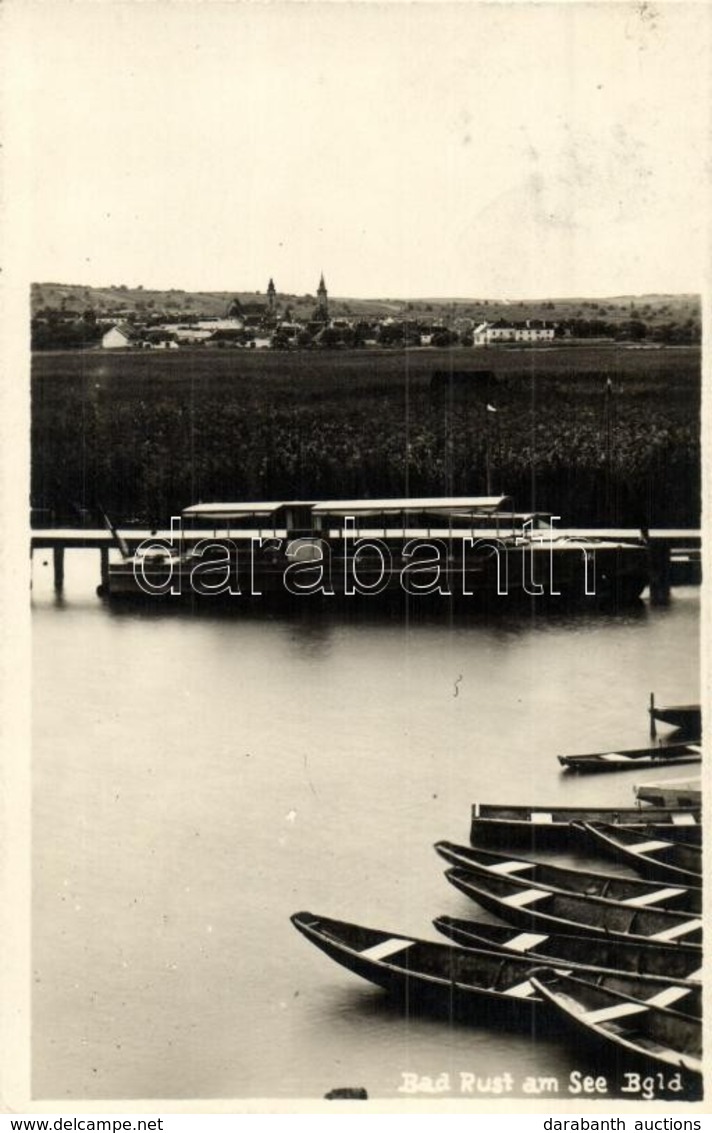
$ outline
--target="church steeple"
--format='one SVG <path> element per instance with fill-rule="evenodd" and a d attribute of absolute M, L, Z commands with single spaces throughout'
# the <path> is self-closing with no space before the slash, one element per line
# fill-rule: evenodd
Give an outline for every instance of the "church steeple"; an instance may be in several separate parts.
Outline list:
<path fill-rule="evenodd" d="M 318 306 L 317 311 L 318 317 L 324 321 L 328 321 L 328 295 L 323 273 L 322 271 L 319 286 L 317 290 L 317 294 Z"/>
<path fill-rule="evenodd" d="M 270 278 L 267 290 L 267 296 L 269 312 L 273 313 L 275 305 L 276 295 L 276 289 L 272 278 Z"/>

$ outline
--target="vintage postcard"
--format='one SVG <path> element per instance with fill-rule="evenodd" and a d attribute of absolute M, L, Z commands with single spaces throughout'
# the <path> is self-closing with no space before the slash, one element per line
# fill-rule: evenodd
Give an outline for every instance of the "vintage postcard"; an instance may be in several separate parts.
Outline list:
<path fill-rule="evenodd" d="M 694 1116 L 704 1110 L 702 840 L 705 692 L 702 343 L 710 246 L 710 5 L 693 3 L 398 3 L 10 0 L 3 5 L 4 283 L 4 694 L 6 934 L 6 1112 L 525 1112 Z"/>

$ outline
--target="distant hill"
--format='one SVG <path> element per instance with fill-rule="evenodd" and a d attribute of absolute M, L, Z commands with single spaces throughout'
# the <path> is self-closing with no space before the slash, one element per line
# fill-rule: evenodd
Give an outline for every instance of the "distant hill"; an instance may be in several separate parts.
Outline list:
<path fill-rule="evenodd" d="M 650 294 L 591 299 L 582 297 L 532 300 L 511 300 L 470 298 L 366 299 L 329 296 L 331 315 L 375 320 L 387 316 L 426 319 L 470 318 L 480 321 L 501 318 L 520 320 L 534 318 L 555 321 L 580 318 L 614 321 L 641 318 L 649 325 L 671 321 L 700 320 L 700 297 L 695 295 Z M 146 320 L 162 315 L 186 320 L 198 316 L 219 316 L 224 314 L 230 301 L 236 297 L 242 302 L 267 302 L 264 293 L 237 291 L 198 292 L 178 290 L 157 290 L 116 285 L 93 287 L 53 282 L 31 284 L 31 312 L 33 316 L 48 308 L 62 310 L 68 315 L 81 315 L 90 309 L 98 317 L 120 320 L 131 313 Z M 312 294 L 296 295 L 277 292 L 277 306 L 281 310 L 289 306 L 293 319 L 307 319 L 315 309 L 316 297 Z"/>

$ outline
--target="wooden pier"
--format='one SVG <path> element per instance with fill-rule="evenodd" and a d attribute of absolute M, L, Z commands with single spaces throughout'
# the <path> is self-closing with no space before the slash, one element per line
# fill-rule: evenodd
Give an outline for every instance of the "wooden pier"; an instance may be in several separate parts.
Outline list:
<path fill-rule="evenodd" d="M 659 605 L 669 602 L 671 587 L 682 582 L 700 583 L 701 578 L 701 534 L 699 530 L 681 529 L 654 529 L 644 533 L 650 552 L 650 595 L 652 604 Z M 65 551 L 95 549 L 99 551 L 100 578 L 102 586 L 107 585 L 110 549 L 117 547 L 117 538 L 107 529 L 69 528 L 48 528 L 31 530 L 30 553 L 41 550 L 51 550 L 53 555 L 54 581 L 55 590 L 59 593 L 64 589 Z M 119 536 L 131 554 L 145 541 L 171 543 L 179 550 L 212 535 L 208 530 L 158 530 L 125 528 Z M 631 541 L 641 537 L 641 532 L 630 529 L 556 529 L 554 535 L 583 543 L 603 539 Z M 240 532 L 244 536 L 264 534 L 268 532 Z M 479 536 L 485 536 L 486 532 L 477 531 Z"/>
<path fill-rule="evenodd" d="M 95 549 L 99 551 L 100 574 L 101 585 L 105 586 L 108 580 L 109 560 L 110 549 L 117 547 L 116 539 L 107 529 L 67 528 L 42 528 L 32 530 L 30 538 L 30 554 L 42 550 L 51 550 L 53 558 L 54 588 L 59 594 L 63 590 L 65 567 L 65 552 L 69 550 L 80 550 Z M 154 531 L 147 529 L 130 529 L 121 533 L 121 537 L 131 554 L 146 540 L 155 539 L 168 540 L 171 536 L 171 531 Z M 180 537 L 177 541 L 180 546 Z"/>

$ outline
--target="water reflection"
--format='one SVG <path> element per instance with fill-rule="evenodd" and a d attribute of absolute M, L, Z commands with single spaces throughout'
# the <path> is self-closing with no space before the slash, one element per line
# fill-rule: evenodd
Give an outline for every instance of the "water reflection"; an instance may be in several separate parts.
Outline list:
<path fill-rule="evenodd" d="M 392 1045 L 395 1057 L 375 1078 L 369 1077 L 370 1090 L 377 1096 L 427 1096 L 431 1091 L 445 1097 L 500 1097 L 509 1092 L 521 1098 L 525 1078 L 539 1075 L 542 1066 L 564 1086 L 571 1071 L 581 1065 L 577 1051 L 552 1035 L 551 1025 L 547 1032 L 535 1024 L 529 1032 L 516 1034 L 516 1059 L 512 1055 L 513 1035 L 504 1028 L 483 1026 L 477 1018 L 477 1008 L 473 1005 L 472 1018 L 468 1021 L 429 1014 L 414 1003 L 404 1007 L 382 991 L 344 987 L 333 996 L 328 1008 L 319 1017 L 336 1039 L 349 1046 L 363 1036 L 382 1034 Z M 403 1068 L 394 1074 L 393 1067 L 399 1065 Z"/>

